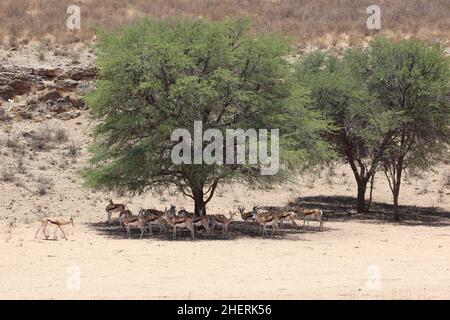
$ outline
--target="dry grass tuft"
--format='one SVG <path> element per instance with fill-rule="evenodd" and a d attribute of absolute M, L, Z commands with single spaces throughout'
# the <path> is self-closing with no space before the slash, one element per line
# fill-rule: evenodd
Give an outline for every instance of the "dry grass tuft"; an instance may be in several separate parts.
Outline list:
<path fill-rule="evenodd" d="M 38 195 L 46 195 L 51 187 L 51 180 L 43 176 L 39 176 L 36 181 L 37 184 L 36 187 Z"/>
<path fill-rule="evenodd" d="M 10 182 L 14 181 L 15 175 L 13 171 L 9 168 L 3 168 L 0 175 L 1 181 L 6 182 Z"/>

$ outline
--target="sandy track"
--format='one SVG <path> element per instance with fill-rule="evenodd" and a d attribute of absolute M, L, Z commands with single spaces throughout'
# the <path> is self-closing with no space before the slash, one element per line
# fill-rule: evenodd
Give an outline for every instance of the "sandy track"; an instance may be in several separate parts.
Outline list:
<path fill-rule="evenodd" d="M 450 253 L 448 246 L 450 227 L 400 226 L 359 222 L 327 222 L 324 232 L 312 232 L 292 234 L 281 240 L 242 237 L 231 240 L 201 240 L 193 242 L 187 240 L 171 241 L 150 239 L 140 240 L 128 240 L 100 234 L 87 225 L 67 226 L 69 240 L 50 241 L 32 240 L 37 225 L 19 225 L 7 233 L 5 224 L 1 226 L 3 239 L 0 243 L 0 299 L 19 299 L 23 298 L 64 299 L 142 299 L 162 298 L 187 299 L 245 298 L 249 299 L 378 298 L 411 299 L 450 298 Z M 79 266 L 81 274 L 81 285 L 79 290 L 67 289 L 68 268 L 73 265 Z M 378 270 L 380 282 L 376 282 Z"/>

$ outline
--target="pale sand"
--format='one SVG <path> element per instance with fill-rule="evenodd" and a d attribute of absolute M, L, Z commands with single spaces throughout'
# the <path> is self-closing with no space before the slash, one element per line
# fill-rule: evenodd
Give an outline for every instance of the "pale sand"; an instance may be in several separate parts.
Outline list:
<path fill-rule="evenodd" d="M 325 299 L 329 298 L 346 299 L 370 299 L 374 298 L 413 299 L 450 298 L 450 253 L 448 246 L 450 227 L 401 226 L 356 222 L 327 222 L 324 232 L 308 232 L 291 235 L 286 239 L 239 238 L 232 240 L 200 240 L 193 242 L 185 239 L 174 241 L 109 238 L 96 232 L 86 225 L 66 226 L 69 240 L 49 241 L 33 239 L 35 228 L 21 225 L 12 229 L 9 240 L 0 242 L 1 261 L 0 266 L 0 299 L 9 299 L 236 299 Z M 74 265 L 79 266 L 81 274 L 80 289 L 67 289 L 67 282 L 70 277 L 67 269 Z"/>

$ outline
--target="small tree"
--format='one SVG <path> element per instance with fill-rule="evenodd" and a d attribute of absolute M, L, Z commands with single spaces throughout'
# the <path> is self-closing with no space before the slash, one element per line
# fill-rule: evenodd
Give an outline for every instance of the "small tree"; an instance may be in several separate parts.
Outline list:
<path fill-rule="evenodd" d="M 92 110 L 92 116 L 97 123 L 94 130 L 95 143 L 91 148 L 92 155 L 90 168 L 85 172 L 88 186 L 133 193 L 142 193 L 149 189 L 160 190 L 175 186 L 185 195 L 193 199 L 196 213 L 204 208 L 212 198 L 219 182 L 241 180 L 262 185 L 279 181 L 287 177 L 287 173 L 311 163 L 308 159 L 321 160 L 328 147 L 319 138 L 329 125 L 317 112 L 304 108 L 309 98 L 307 90 L 300 87 L 293 88 L 287 78 L 288 64 L 285 58 L 289 52 L 289 45 L 277 35 L 251 36 L 247 33 L 249 24 L 244 20 L 227 20 L 220 22 L 177 20 L 158 21 L 145 19 L 116 33 L 102 33 L 98 49 L 98 65 L 100 77 L 96 84 L 96 91 L 87 98 Z M 251 128 L 280 129 L 281 159 L 281 169 L 276 176 L 260 176 L 260 164 L 233 164 L 219 163 L 175 164 L 170 154 L 177 142 L 171 141 L 171 134 L 176 129 L 187 129 L 193 137 L 193 121 L 201 121 L 204 130 L 214 128 L 223 133 L 227 128 L 239 128 L 245 130 Z M 316 157 L 308 156 L 311 151 Z M 233 148 L 238 143 L 233 140 Z"/>
<path fill-rule="evenodd" d="M 333 144 L 343 159 L 351 165 L 358 187 L 357 204 L 358 212 L 364 212 L 367 183 L 372 180 L 376 171 L 383 168 L 394 198 L 394 216 L 398 220 L 398 204 L 402 175 L 405 169 L 418 170 L 428 169 L 441 159 L 448 149 L 450 133 L 450 106 L 449 102 L 450 80 L 449 59 L 439 46 L 430 47 L 417 41 L 409 40 L 397 42 L 380 39 L 372 42 L 368 49 L 348 49 L 341 59 L 331 54 L 314 53 L 304 58 L 297 68 L 296 77 L 302 83 L 307 82 L 312 89 L 314 107 L 324 112 L 337 128 L 328 137 L 329 142 Z"/>
<path fill-rule="evenodd" d="M 394 208 L 394 219 L 399 220 L 398 201 L 403 173 L 406 170 L 426 170 L 430 168 L 446 154 L 450 140 L 450 61 L 441 47 L 428 45 L 414 40 L 406 40 L 398 42 L 383 40 L 378 40 L 373 43 L 371 51 L 371 58 L 372 72 L 369 87 L 376 95 L 381 104 L 391 113 L 391 127 L 389 131 L 392 141 L 386 151 L 383 163 L 385 173 L 393 196 Z"/>
<path fill-rule="evenodd" d="M 341 159 L 349 164 L 353 172 L 357 185 L 357 201 L 356 206 L 358 214 L 366 211 L 365 196 L 368 184 L 373 178 L 383 158 L 383 153 L 391 138 L 385 134 L 388 129 L 387 123 L 388 115 L 368 89 L 368 80 L 370 75 L 367 63 L 369 58 L 368 52 L 360 49 L 346 50 L 344 57 L 340 58 L 332 53 L 314 52 L 304 57 L 296 68 L 295 77 L 299 84 L 307 83 L 312 91 L 314 108 L 323 112 L 336 128 L 327 134 L 327 139 L 334 147 Z"/>

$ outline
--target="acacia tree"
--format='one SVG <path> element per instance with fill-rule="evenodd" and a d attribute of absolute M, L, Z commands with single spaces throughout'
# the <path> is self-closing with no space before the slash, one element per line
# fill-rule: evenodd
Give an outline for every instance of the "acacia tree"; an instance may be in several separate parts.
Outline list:
<path fill-rule="evenodd" d="M 336 129 L 327 133 L 326 137 L 328 142 L 333 145 L 340 158 L 350 165 L 357 184 L 357 201 L 356 206 L 358 214 L 366 211 L 365 195 L 368 183 L 372 181 L 383 159 L 385 147 L 390 143 L 390 136 L 386 135 L 389 126 L 384 125 L 388 122 L 389 116 L 368 89 L 368 80 L 371 74 L 367 64 L 368 58 L 368 52 L 360 49 L 352 49 L 345 52 L 341 59 L 331 52 L 314 52 L 303 57 L 296 68 L 294 77 L 299 84 L 307 83 L 311 89 L 313 98 L 312 103 L 314 108 L 324 113 L 333 124 Z"/>
<path fill-rule="evenodd" d="M 450 85 L 449 58 L 445 56 L 444 50 L 438 46 L 431 47 L 414 40 L 406 40 L 398 42 L 378 38 L 366 49 L 348 49 L 341 59 L 330 53 L 313 53 L 303 58 L 296 70 L 296 77 L 302 83 L 308 83 L 313 93 L 313 106 L 324 113 L 338 129 L 327 135 L 328 141 L 333 145 L 344 160 L 350 164 L 358 186 L 357 199 L 357 212 L 363 212 L 365 207 L 365 194 L 368 182 L 372 181 L 377 170 L 383 169 L 388 180 L 394 198 L 394 218 L 398 219 L 398 200 L 403 172 L 407 169 L 414 170 L 425 170 L 437 163 L 448 150 L 450 131 L 450 105 L 449 101 Z"/>
<path fill-rule="evenodd" d="M 185 195 L 193 199 L 196 212 L 200 212 L 212 198 L 219 183 L 234 180 L 241 180 L 262 185 L 278 182 L 286 177 L 286 173 L 304 168 L 313 161 L 321 159 L 328 149 L 320 137 L 329 125 L 318 112 L 305 108 L 309 98 L 307 90 L 297 86 L 293 88 L 287 78 L 288 66 L 285 58 L 289 52 L 289 44 L 278 35 L 250 36 L 247 31 L 250 24 L 245 20 L 227 20 L 220 22 L 181 20 L 170 19 L 163 21 L 144 19 L 117 32 L 101 34 L 97 52 L 99 79 L 96 83 L 96 90 L 86 98 L 92 110 L 92 117 L 96 124 L 93 130 L 95 141 L 91 147 L 92 159 L 85 175 L 88 186 L 132 193 L 141 193 L 151 189 L 160 191 L 174 185 Z M 214 128 L 223 132 L 228 128 L 239 128 L 245 130 L 251 128 L 280 129 L 281 169 L 277 175 L 260 176 L 260 164 L 205 164 L 174 164 L 170 154 L 177 142 L 171 141 L 171 134 L 175 129 L 184 128 L 193 134 L 193 121 L 201 121 L 204 130 Z M 308 157 L 312 151 L 316 157 Z"/>
<path fill-rule="evenodd" d="M 377 40 L 372 44 L 370 59 L 372 70 L 369 87 L 376 95 L 377 100 L 390 112 L 391 117 L 389 133 L 392 139 L 386 151 L 383 161 L 384 171 L 387 178 L 392 192 L 394 205 L 394 219 L 399 220 L 398 201 L 403 174 L 405 170 L 425 170 L 436 164 L 448 151 L 450 139 L 450 60 L 440 46 L 432 46 L 413 40 L 406 40 L 398 42 L 383 40 Z"/>

